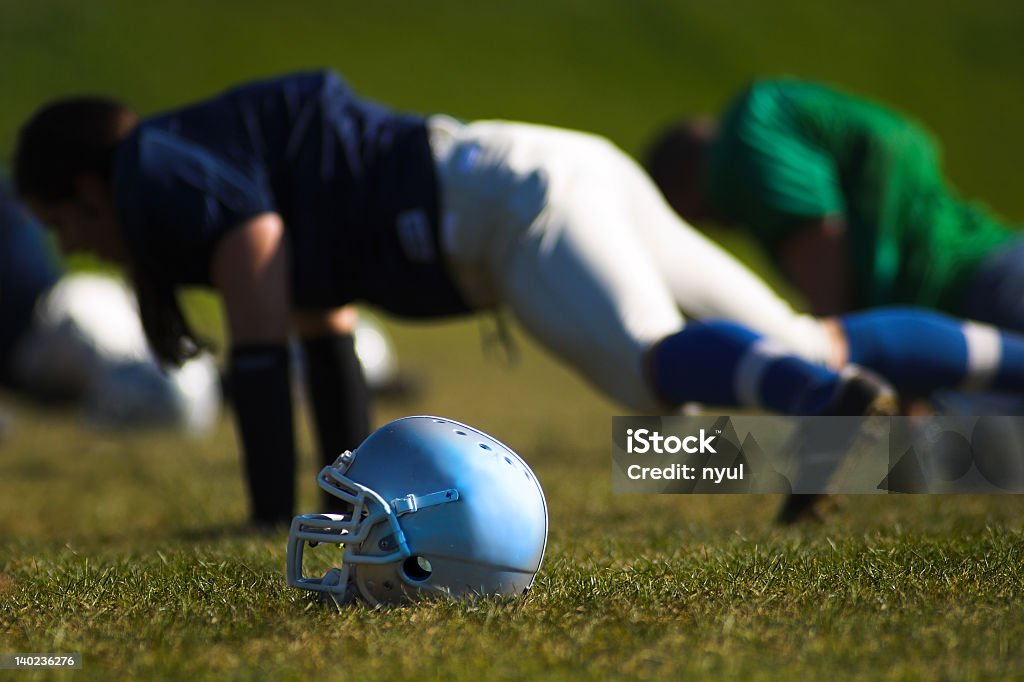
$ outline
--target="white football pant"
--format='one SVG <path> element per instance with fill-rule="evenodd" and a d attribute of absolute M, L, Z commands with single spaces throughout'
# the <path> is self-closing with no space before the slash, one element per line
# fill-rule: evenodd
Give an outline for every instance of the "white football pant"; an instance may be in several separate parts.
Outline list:
<path fill-rule="evenodd" d="M 805 358 L 823 364 L 829 356 L 829 340 L 818 320 L 796 313 L 759 278 L 729 254 L 676 216 L 642 168 L 609 141 L 594 135 L 548 127 L 500 121 L 459 122 L 441 115 L 427 121 L 441 185 L 443 245 L 452 275 L 469 301 L 482 308 L 507 306 L 532 335 L 607 394 L 635 410 L 649 411 L 662 408 L 643 370 L 645 354 L 652 345 L 684 327 L 684 314 L 697 319 L 728 319 L 750 327 Z"/>

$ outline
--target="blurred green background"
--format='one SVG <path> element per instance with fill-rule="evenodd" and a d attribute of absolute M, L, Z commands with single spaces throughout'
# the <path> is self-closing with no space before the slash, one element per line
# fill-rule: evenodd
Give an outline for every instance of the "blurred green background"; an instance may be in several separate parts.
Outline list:
<path fill-rule="evenodd" d="M 423 112 L 442 111 L 469 118 L 502 117 L 580 128 L 606 134 L 630 152 L 638 152 L 654 127 L 683 112 L 715 110 L 730 93 L 758 74 L 786 73 L 826 80 L 867 93 L 911 112 L 931 126 L 945 143 L 951 174 L 967 193 L 983 196 L 1009 215 L 1024 216 L 1018 163 L 1024 144 L 1019 124 L 1024 118 L 1024 4 L 1010 0 L 924 2 L 920 0 L 843 2 L 735 0 L 692 2 L 673 0 L 590 1 L 556 0 L 395 2 L 226 0 L 168 2 L 48 0 L 0 0 L 0 156 L 9 154 L 17 125 L 37 104 L 54 95 L 87 91 L 115 92 L 148 113 L 204 96 L 243 79 L 324 64 L 339 69 L 363 93 L 401 108 Z"/>

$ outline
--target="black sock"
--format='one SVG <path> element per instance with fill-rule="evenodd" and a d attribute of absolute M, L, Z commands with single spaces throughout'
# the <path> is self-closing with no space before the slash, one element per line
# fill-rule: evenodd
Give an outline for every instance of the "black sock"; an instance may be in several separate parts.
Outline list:
<path fill-rule="evenodd" d="M 354 338 L 350 333 L 302 339 L 302 344 L 305 360 L 305 371 L 322 466 L 330 465 L 344 450 L 355 450 L 370 433 L 370 398 L 361 365 L 355 352 Z M 324 511 L 345 511 L 340 500 L 324 492 Z"/>
<path fill-rule="evenodd" d="M 244 458 L 252 521 L 261 524 L 289 523 L 292 519 L 294 503 L 295 459 L 294 432 L 288 351 L 284 344 L 238 346 L 232 349 L 229 383 L 229 388 Z"/>

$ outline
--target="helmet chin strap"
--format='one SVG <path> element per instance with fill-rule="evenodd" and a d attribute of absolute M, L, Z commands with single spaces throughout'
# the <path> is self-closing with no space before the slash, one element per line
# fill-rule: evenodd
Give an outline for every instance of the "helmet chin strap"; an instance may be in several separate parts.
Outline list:
<path fill-rule="evenodd" d="M 321 584 L 332 588 L 321 593 L 324 600 L 328 600 L 340 608 L 355 601 L 360 595 L 358 590 L 350 578 L 350 573 L 347 569 L 331 568 L 326 572 L 321 580 Z"/>
<path fill-rule="evenodd" d="M 392 500 L 390 504 L 396 515 L 401 516 L 408 513 L 413 513 L 423 508 L 457 501 L 459 498 L 459 492 L 455 489 L 447 489 L 419 496 L 413 494 L 409 494 L 403 497 Z"/>

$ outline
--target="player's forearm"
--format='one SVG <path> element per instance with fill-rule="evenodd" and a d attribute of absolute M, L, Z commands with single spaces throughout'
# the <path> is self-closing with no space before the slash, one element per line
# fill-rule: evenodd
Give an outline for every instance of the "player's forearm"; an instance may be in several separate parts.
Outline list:
<path fill-rule="evenodd" d="M 850 271 L 847 258 L 846 224 L 840 216 L 824 216 L 805 220 L 800 223 L 791 237 L 781 244 L 776 255 L 783 272 L 805 297 L 812 313 L 819 316 L 840 314 L 849 310 L 851 303 Z"/>

